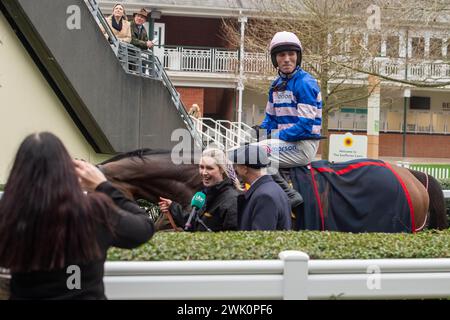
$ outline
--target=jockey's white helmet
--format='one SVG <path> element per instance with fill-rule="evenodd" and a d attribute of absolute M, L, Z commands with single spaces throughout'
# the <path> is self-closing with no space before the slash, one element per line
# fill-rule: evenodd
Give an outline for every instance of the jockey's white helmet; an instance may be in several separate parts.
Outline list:
<path fill-rule="evenodd" d="M 271 59 L 275 69 L 278 65 L 276 59 L 276 54 L 280 52 L 287 51 L 297 51 L 297 65 L 301 65 L 302 53 L 302 46 L 300 41 L 298 37 L 292 32 L 283 31 L 281 32 L 277 32 L 272 39 L 270 45 L 270 49 Z"/>

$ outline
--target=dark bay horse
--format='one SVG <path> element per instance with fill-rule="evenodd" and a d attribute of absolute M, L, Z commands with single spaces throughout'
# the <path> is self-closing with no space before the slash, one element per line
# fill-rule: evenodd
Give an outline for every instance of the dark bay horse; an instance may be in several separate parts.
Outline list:
<path fill-rule="evenodd" d="M 197 164 L 174 164 L 171 159 L 170 151 L 144 149 L 126 153 L 120 154 L 98 165 L 107 178 L 127 194 L 130 198 L 139 199 L 145 199 L 156 204 L 160 196 L 174 200 L 186 207 L 189 203 L 194 193 L 203 187 L 201 181 Z M 393 170 L 398 174 L 403 181 L 409 193 L 414 211 L 415 229 L 421 230 L 426 223 L 431 229 L 447 229 L 448 225 L 445 204 L 442 190 L 438 181 L 430 175 L 392 165 Z M 380 187 L 380 192 L 384 191 Z"/>

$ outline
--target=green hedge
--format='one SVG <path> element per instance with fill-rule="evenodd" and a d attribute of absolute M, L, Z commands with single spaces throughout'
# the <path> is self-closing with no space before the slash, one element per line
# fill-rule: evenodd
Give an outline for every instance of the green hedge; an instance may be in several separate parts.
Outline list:
<path fill-rule="evenodd" d="M 439 181 L 441 185 L 443 190 L 450 190 L 450 179 L 441 179 L 443 180 L 439 180 Z M 446 202 L 447 214 L 449 218 L 449 222 L 450 220 L 450 199 L 446 199 Z"/>
<path fill-rule="evenodd" d="M 159 232 L 148 243 L 134 250 L 110 249 L 108 253 L 108 260 L 117 261 L 154 261 L 177 260 L 231 260 L 278 259 L 278 254 L 284 250 L 300 250 L 305 252 L 313 259 L 367 259 L 390 258 L 450 258 L 450 230 L 444 231 L 426 231 L 416 234 L 385 234 L 381 233 L 351 234 L 352 233 L 307 231 L 299 232 L 265 232 L 261 231 L 249 232 L 192 233 L 178 232 Z"/>
<path fill-rule="evenodd" d="M 441 185 L 444 190 L 450 190 L 450 179 L 443 179 L 439 181 Z"/>

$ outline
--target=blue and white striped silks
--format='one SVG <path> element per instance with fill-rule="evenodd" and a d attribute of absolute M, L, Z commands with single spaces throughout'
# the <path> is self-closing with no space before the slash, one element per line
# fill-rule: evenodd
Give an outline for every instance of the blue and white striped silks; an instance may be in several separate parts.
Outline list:
<path fill-rule="evenodd" d="M 279 76 L 273 83 L 269 91 L 269 97 L 266 108 L 266 114 L 261 126 L 264 129 L 270 130 L 278 129 L 279 131 L 272 134 L 272 138 L 276 138 L 290 142 L 309 139 L 320 139 L 322 119 L 322 102 L 320 90 L 317 81 L 310 74 L 298 67 L 290 77 Z"/>

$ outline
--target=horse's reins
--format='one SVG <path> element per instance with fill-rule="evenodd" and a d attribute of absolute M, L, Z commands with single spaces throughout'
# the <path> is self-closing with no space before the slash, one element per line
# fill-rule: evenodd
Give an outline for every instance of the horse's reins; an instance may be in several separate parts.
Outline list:
<path fill-rule="evenodd" d="M 416 229 L 416 231 L 420 231 L 426 227 L 427 225 L 430 213 L 429 209 L 428 211 L 423 224 L 420 228 Z M 425 187 L 428 195 L 428 193 L 429 179 L 428 174 L 424 173 L 426 180 Z"/>
<path fill-rule="evenodd" d="M 170 211 L 167 211 L 166 215 L 173 230 L 174 229 L 176 231 L 182 231 L 182 229 L 176 226 L 176 225 L 173 219 L 172 215 Z"/>

